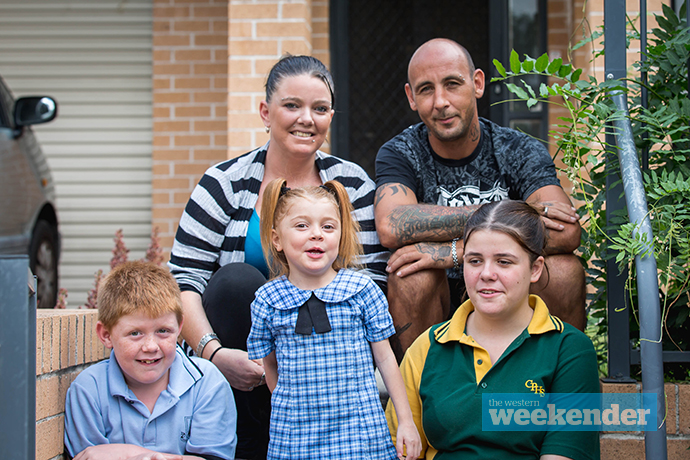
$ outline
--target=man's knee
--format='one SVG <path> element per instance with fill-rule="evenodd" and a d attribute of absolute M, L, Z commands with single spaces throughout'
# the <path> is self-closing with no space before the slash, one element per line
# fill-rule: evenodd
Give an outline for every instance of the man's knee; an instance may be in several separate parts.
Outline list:
<path fill-rule="evenodd" d="M 414 316 L 430 309 L 435 304 L 439 304 L 444 307 L 449 302 L 448 293 L 448 285 L 444 270 L 423 270 L 404 277 L 400 277 L 392 273 L 388 279 L 388 298 L 392 313 L 394 311 Z"/>
<path fill-rule="evenodd" d="M 585 273 L 578 257 L 572 254 L 548 256 L 545 260 L 549 270 L 545 270 L 540 280 L 532 291 L 544 300 L 552 314 L 583 331 L 586 324 L 586 315 L 585 306 L 586 296 Z"/>
<path fill-rule="evenodd" d="M 388 283 L 388 297 L 390 312 L 394 322 L 396 333 L 389 341 L 399 363 L 405 351 L 420 334 L 432 325 L 445 319 L 448 313 L 450 301 L 448 284 L 444 270 L 424 270 L 401 278 L 396 275 L 390 275 Z"/>
<path fill-rule="evenodd" d="M 585 288 L 585 273 L 582 265 L 578 257 L 573 254 L 563 254 L 550 256 L 546 258 L 549 281 L 546 287 L 549 288 L 552 282 L 559 289 L 566 289 L 562 292 L 572 295 L 583 295 Z"/>

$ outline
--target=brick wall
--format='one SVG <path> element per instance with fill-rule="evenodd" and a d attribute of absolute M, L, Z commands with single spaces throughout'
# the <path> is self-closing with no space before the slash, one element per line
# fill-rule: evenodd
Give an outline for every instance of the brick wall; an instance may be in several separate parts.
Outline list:
<path fill-rule="evenodd" d="M 153 15 L 153 180 L 153 198 L 152 223 L 159 228 L 162 247 L 169 252 L 180 216 L 192 190 L 205 170 L 211 165 L 227 158 L 228 46 L 228 0 L 154 0 Z"/>
<path fill-rule="evenodd" d="M 583 0 L 549 0 L 547 7 L 547 51 L 550 58 L 554 59 L 560 57 L 565 62 L 570 62 L 569 48 L 579 40 L 577 33 L 578 27 L 582 20 L 582 6 Z M 558 117 L 568 116 L 568 112 L 552 103 L 549 107 L 549 131 L 558 121 Z M 572 185 L 564 174 L 559 174 L 561 184 L 568 194 L 572 194 Z M 556 167 L 563 168 L 564 164 L 557 157 L 556 162 Z M 552 144 L 550 148 L 552 156 L 556 153 L 556 146 Z M 560 103 L 558 99 L 554 97 L 553 102 Z M 576 54 L 582 55 L 582 51 Z"/>
<path fill-rule="evenodd" d="M 587 3 L 588 11 L 589 27 L 593 30 L 598 30 L 604 23 L 604 0 L 592 0 Z M 656 21 L 653 14 L 662 14 L 662 4 L 671 5 L 671 0 L 647 0 L 647 21 L 648 31 L 656 27 Z M 639 29 L 640 2 L 633 0 L 626 0 L 626 8 L 628 16 L 635 21 L 635 26 Z M 635 60 L 639 59 L 640 46 L 639 41 L 635 40 L 630 42 L 630 46 L 626 58 L 629 71 L 632 70 L 631 65 Z M 602 57 L 597 59 L 594 65 L 594 70 L 599 81 L 604 77 L 604 58 Z M 601 50 L 601 39 L 595 43 L 595 49 Z"/>
<path fill-rule="evenodd" d="M 237 156 L 265 143 L 268 139 L 258 114 L 258 106 L 263 97 L 263 86 L 268 69 L 285 53 L 314 55 L 328 65 L 329 60 L 328 27 L 328 0 L 154 0 L 153 47 L 153 203 L 152 216 L 153 226 L 160 229 L 161 244 L 168 256 L 180 216 L 192 190 L 205 170 L 215 163 Z"/>
<path fill-rule="evenodd" d="M 97 317 L 97 310 L 49 310 L 41 309 L 37 311 L 36 400 L 36 460 L 62 459 L 63 450 L 65 397 L 67 389 L 79 372 L 109 355 L 109 351 L 102 345 L 95 332 Z"/>
<path fill-rule="evenodd" d="M 229 7 L 229 96 L 228 119 L 228 157 L 235 157 L 265 143 L 269 139 L 258 113 L 259 104 L 264 98 L 265 78 L 273 64 L 285 53 L 313 55 L 329 65 L 328 24 L 328 0 L 282 0 L 258 2 L 254 0 L 231 0 Z"/>
<path fill-rule="evenodd" d="M 601 50 L 602 38 L 571 53 L 569 49 L 591 33 L 600 30 L 604 19 L 604 0 L 549 0 L 547 21 L 548 27 L 548 53 L 551 58 L 561 57 L 565 63 L 571 63 L 576 67 L 584 69 L 581 79 L 587 78 L 587 75 L 595 75 L 599 82 L 604 80 L 604 56 L 594 59 L 593 53 Z M 670 4 L 671 0 L 649 0 L 647 4 L 647 25 L 650 30 L 657 25 L 653 14 L 661 14 L 661 4 Z M 553 105 L 549 105 L 549 123 L 552 127 L 559 122 L 558 117 L 568 116 L 568 112 Z M 639 41 L 632 41 L 627 56 L 628 69 L 631 69 L 631 64 L 639 58 Z M 628 16 L 637 20 L 635 24 L 639 27 L 639 2 L 628 0 L 627 5 Z M 571 192 L 572 187 L 565 177 L 561 175 L 561 182 L 566 191 Z M 552 144 L 551 149 L 552 154 L 556 154 L 556 148 Z M 556 165 L 563 168 L 562 163 L 557 158 Z M 559 98 L 553 98 L 554 102 L 560 103 Z"/>
<path fill-rule="evenodd" d="M 668 460 L 687 460 L 690 456 L 690 383 L 678 384 L 666 383 L 665 390 L 667 405 L 667 415 L 666 424 Z M 617 433 L 609 432 L 601 434 L 601 459 L 610 459 L 645 460 L 644 434 L 640 432 L 636 433 Z M 641 391 L 641 384 L 602 384 L 602 393 L 637 393 Z"/>

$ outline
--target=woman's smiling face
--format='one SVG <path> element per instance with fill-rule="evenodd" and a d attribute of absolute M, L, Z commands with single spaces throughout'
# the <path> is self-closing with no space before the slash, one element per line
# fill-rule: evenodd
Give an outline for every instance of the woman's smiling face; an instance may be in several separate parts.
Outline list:
<path fill-rule="evenodd" d="M 260 105 L 260 113 L 265 125 L 271 129 L 271 141 L 283 152 L 312 154 L 323 144 L 333 116 L 331 96 L 330 90 L 322 79 L 307 74 L 285 77 L 278 85 L 269 102 L 262 101 Z"/>
<path fill-rule="evenodd" d="M 474 232 L 465 244 L 463 258 L 464 277 L 468 295 L 474 306 L 476 313 L 492 318 L 510 318 L 521 309 L 529 307 L 529 292 L 531 284 L 539 280 L 543 268 L 544 258 L 539 256 L 534 262 L 530 262 L 530 254 L 510 236 L 502 232 L 489 230 L 479 230 Z"/>

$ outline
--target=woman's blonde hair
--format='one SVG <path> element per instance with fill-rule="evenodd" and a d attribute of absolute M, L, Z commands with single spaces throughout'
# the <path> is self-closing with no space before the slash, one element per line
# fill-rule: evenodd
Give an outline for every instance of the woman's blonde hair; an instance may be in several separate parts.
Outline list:
<path fill-rule="evenodd" d="M 289 273 L 289 266 L 283 252 L 276 249 L 272 241 L 272 231 L 286 216 L 295 200 L 299 199 L 328 200 L 337 208 L 340 219 L 341 227 L 338 256 L 331 267 L 337 271 L 343 268 L 353 267 L 358 268 L 359 264 L 356 260 L 362 253 L 362 248 L 357 235 L 360 229 L 358 222 L 352 218 L 353 207 L 346 190 L 342 184 L 336 181 L 328 181 L 322 186 L 311 186 L 288 189 L 286 179 L 275 179 L 268 184 L 264 191 L 263 196 L 261 216 L 261 241 L 263 249 L 272 277 L 280 276 Z"/>

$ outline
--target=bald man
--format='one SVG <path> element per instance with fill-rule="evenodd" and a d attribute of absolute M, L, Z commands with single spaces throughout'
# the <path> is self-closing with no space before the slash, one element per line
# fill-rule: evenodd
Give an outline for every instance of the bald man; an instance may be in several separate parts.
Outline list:
<path fill-rule="evenodd" d="M 512 129 L 504 128 L 477 116 L 477 101 L 485 91 L 484 71 L 475 68 L 469 52 L 455 41 L 434 38 L 420 46 L 410 60 L 405 91 L 411 108 L 418 113 L 422 123 L 411 126 L 382 146 L 376 158 L 376 183 L 375 215 L 377 232 L 383 245 L 394 251 L 388 263 L 388 298 L 397 333 L 392 343 L 398 359 L 417 336 L 433 324 L 446 320 L 465 295 L 462 274 L 462 237 L 466 219 L 482 203 L 506 199 L 524 200 L 538 209 L 549 232 L 546 262 L 548 268 L 531 290 L 545 301 L 552 314 L 582 330 L 585 325 L 585 272 L 573 251 L 579 247 L 581 230 L 575 210 L 560 184 L 552 159 L 542 143 Z"/>

